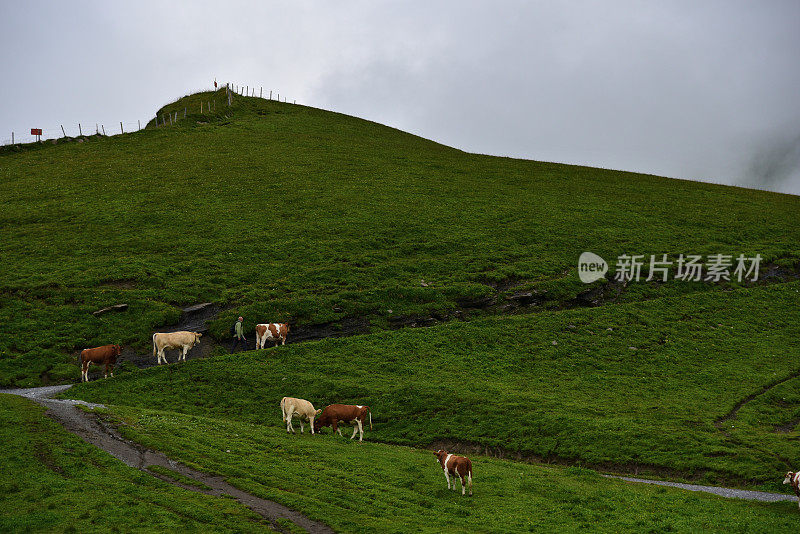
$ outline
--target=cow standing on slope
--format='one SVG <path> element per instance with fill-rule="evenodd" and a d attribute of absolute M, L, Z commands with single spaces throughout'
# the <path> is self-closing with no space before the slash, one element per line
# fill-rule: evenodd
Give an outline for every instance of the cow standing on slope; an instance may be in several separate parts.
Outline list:
<path fill-rule="evenodd" d="M 88 382 L 88 368 L 91 363 L 105 366 L 104 378 L 108 378 L 109 372 L 113 378 L 113 367 L 116 362 L 117 357 L 121 354 L 121 346 L 112 344 L 94 348 L 85 349 L 81 352 L 80 357 L 82 381 Z"/>
<path fill-rule="evenodd" d="M 306 400 L 302 399 L 287 397 L 281 399 L 280 405 L 282 410 L 283 421 L 287 424 L 287 432 L 295 433 L 291 420 L 294 415 L 298 416 L 301 427 L 301 433 L 304 433 L 304 420 L 308 420 L 311 428 L 311 434 L 314 435 L 314 420 L 318 412 L 314 407 L 312 403 Z"/>
<path fill-rule="evenodd" d="M 372 429 L 372 423 L 371 412 L 368 406 L 354 405 L 332 404 L 319 411 L 315 422 L 313 426 L 316 432 L 319 432 L 321 428 L 331 426 L 334 433 L 338 432 L 341 437 L 341 430 L 338 426 L 339 422 L 355 424 L 353 434 L 350 439 L 352 440 L 358 431 L 360 433 L 359 442 L 363 441 L 363 425 L 369 416 L 370 429 Z"/>
<path fill-rule="evenodd" d="M 441 468 L 442 466 L 449 490 L 451 486 L 450 477 L 451 473 L 454 478 L 451 489 L 456 490 L 455 484 L 457 476 L 461 480 L 462 496 L 465 495 L 466 482 L 469 486 L 469 495 L 473 496 L 472 485 L 472 466 L 471 462 L 468 458 L 451 454 L 444 450 L 437 450 L 434 454 L 437 458 Z"/>
<path fill-rule="evenodd" d="M 791 471 L 786 474 L 784 479 L 783 484 L 791 484 L 794 491 L 798 497 L 798 505 L 800 508 L 800 472 L 791 472 Z"/>
<path fill-rule="evenodd" d="M 266 324 L 256 324 L 256 349 L 263 349 L 266 341 L 271 341 L 275 343 L 274 347 L 280 342 L 281 345 L 285 345 L 289 330 L 289 324 L 283 323 L 270 323 Z"/>
<path fill-rule="evenodd" d="M 191 348 L 200 343 L 201 333 L 185 331 L 180 331 L 169 333 L 157 333 L 153 334 L 153 356 L 157 356 L 157 364 L 168 363 L 163 352 L 168 349 L 182 349 L 182 354 L 178 356 L 178 361 L 186 359 L 186 355 Z"/>

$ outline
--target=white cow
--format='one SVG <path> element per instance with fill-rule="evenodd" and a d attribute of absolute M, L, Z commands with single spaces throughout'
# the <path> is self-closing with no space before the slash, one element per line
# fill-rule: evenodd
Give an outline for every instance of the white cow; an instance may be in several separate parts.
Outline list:
<path fill-rule="evenodd" d="M 283 420 L 287 425 L 287 432 L 295 433 L 291 421 L 293 415 L 298 416 L 301 427 L 301 433 L 304 432 L 303 420 L 308 420 L 310 424 L 312 436 L 314 433 L 314 420 L 317 414 L 317 410 L 313 407 L 312 403 L 307 400 L 289 397 L 283 397 L 280 403 L 283 416 Z"/>
<path fill-rule="evenodd" d="M 168 363 L 164 354 L 165 349 L 182 349 L 182 354 L 178 356 L 178 361 L 186 359 L 186 355 L 189 350 L 200 342 L 201 333 L 185 331 L 180 331 L 169 333 L 157 333 L 153 334 L 153 355 L 157 357 L 158 364 L 164 363 Z"/>

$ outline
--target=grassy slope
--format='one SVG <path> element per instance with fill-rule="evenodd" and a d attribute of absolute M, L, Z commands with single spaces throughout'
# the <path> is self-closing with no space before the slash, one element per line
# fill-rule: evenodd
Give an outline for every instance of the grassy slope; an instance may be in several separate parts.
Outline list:
<path fill-rule="evenodd" d="M 43 414 L 44 409 L 20 397 L 0 394 L 0 463 L 2 470 L 0 481 L 0 532 L 141 532 L 164 531 L 199 532 L 211 529 L 217 532 L 271 532 L 270 528 L 253 512 L 232 500 L 215 498 L 182 490 L 125 465 L 71 434 Z"/>
<path fill-rule="evenodd" d="M 225 335 L 230 317 L 243 312 L 248 328 L 258 321 L 287 319 L 308 324 L 364 315 L 377 328 L 386 327 L 390 308 L 394 315 L 442 313 L 494 291 L 484 283 L 513 280 L 546 293 L 555 307 L 583 288 L 575 276 L 576 257 L 588 249 L 610 260 L 623 253 L 654 254 L 760 253 L 767 259 L 793 265 L 800 256 L 800 228 L 792 223 L 800 208 L 798 197 L 613 171 L 468 154 L 375 123 L 302 106 L 239 98 L 234 109 L 220 106 L 215 116 L 192 115 L 178 126 L 0 156 L 0 322 L 0 385 L 34 385 L 46 373 L 52 381 L 77 377 L 71 354 L 83 347 L 114 342 L 145 348 L 154 327 L 178 319 L 177 305 L 209 299 L 235 306 L 212 327 L 215 335 Z M 637 285 L 624 298 L 677 294 L 698 288 L 689 284 Z M 117 302 L 130 302 L 130 312 L 94 318 L 89 312 Z M 164 108 L 182 110 L 184 100 Z"/>
<path fill-rule="evenodd" d="M 751 417 L 749 404 L 728 426 L 729 438 L 713 424 L 744 398 L 770 382 L 800 374 L 800 334 L 796 314 L 800 282 L 721 293 L 705 293 L 596 308 L 487 319 L 295 345 L 153 369 L 71 388 L 69 396 L 99 402 L 139 406 L 221 417 L 280 427 L 278 401 L 284 395 L 308 398 L 318 407 L 335 402 L 367 404 L 373 408 L 376 427 L 368 439 L 421 446 L 440 441 L 460 441 L 551 460 L 717 483 L 721 482 L 779 490 L 780 474 L 800 462 L 797 429 L 777 434 L 773 425 L 786 423 L 800 416 L 795 402 L 768 403 L 769 396 L 757 398 L 754 406 L 765 404 L 772 410 L 770 420 Z M 797 376 L 781 386 L 783 390 L 796 391 L 800 380 Z"/>
<path fill-rule="evenodd" d="M 447 490 L 443 476 L 430 452 L 366 442 L 361 444 L 336 436 L 287 435 L 283 430 L 246 423 L 148 410 L 114 407 L 113 413 L 125 421 L 124 434 L 204 470 L 225 475 L 232 483 L 255 494 L 281 502 L 329 523 L 335 530 L 343 532 L 521 532 L 525 531 L 574 532 L 589 529 L 593 532 L 667 532 L 671 531 L 770 532 L 793 529 L 798 521 L 795 503 L 765 504 L 718 498 L 707 495 L 624 483 L 603 478 L 586 469 L 534 466 L 474 456 L 474 496 L 470 498 Z"/>

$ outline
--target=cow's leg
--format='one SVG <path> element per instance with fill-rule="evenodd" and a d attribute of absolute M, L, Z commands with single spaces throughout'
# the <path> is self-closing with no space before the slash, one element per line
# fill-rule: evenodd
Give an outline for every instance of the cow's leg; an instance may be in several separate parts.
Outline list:
<path fill-rule="evenodd" d="M 294 432 L 294 430 L 291 423 L 292 413 L 292 407 L 290 407 L 286 415 L 287 431 L 287 433 Z"/>
<path fill-rule="evenodd" d="M 299 419 L 301 427 L 301 434 L 304 433 L 304 422 L 302 414 L 301 416 L 300 414 Z"/>
<path fill-rule="evenodd" d="M 444 468 L 443 470 L 446 478 L 447 484 L 447 488 L 449 491 L 450 487 L 450 481 L 449 474 L 446 468 Z"/>
<path fill-rule="evenodd" d="M 315 434 L 314 429 L 314 416 L 312 416 L 309 418 L 311 434 L 313 435 Z"/>
<path fill-rule="evenodd" d="M 360 433 L 359 438 L 359 442 L 363 441 L 363 432 L 362 423 L 360 419 L 356 419 L 356 424 L 354 424 L 354 429 L 353 434 L 350 439 L 352 440 L 355 436 L 357 431 Z"/>
<path fill-rule="evenodd" d="M 465 479 L 464 475 L 460 475 L 459 477 L 461 485 L 462 492 L 462 496 L 466 495 L 465 494 L 466 488 Z"/>
<path fill-rule="evenodd" d="M 469 488 L 469 495 L 471 496 L 473 495 L 472 484 L 472 477 L 471 468 L 467 475 L 467 477 Z"/>
<path fill-rule="evenodd" d="M 82 382 L 84 382 L 88 381 L 88 366 L 84 361 L 82 364 L 81 374 L 81 378 Z"/>
<path fill-rule="evenodd" d="M 334 433 L 337 432 L 338 432 L 341 437 L 342 433 L 341 435 L 341 429 L 338 427 L 337 420 L 334 418 L 332 422 L 332 428 Z"/>
<path fill-rule="evenodd" d="M 104 378 L 108 378 L 109 367 L 107 362 L 105 365 L 104 372 Z"/>

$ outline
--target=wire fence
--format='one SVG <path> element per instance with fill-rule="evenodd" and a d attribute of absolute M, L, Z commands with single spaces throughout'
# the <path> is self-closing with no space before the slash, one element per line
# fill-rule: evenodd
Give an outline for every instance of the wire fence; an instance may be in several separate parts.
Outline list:
<path fill-rule="evenodd" d="M 111 136 L 134 132 L 143 129 L 152 119 L 134 121 L 122 121 L 111 124 L 96 122 L 87 123 L 39 125 L 35 127 L 42 131 L 40 135 L 31 133 L 32 128 L 0 132 L 0 146 L 31 143 L 38 141 L 56 140 L 60 138 L 75 138 L 98 135 Z M 220 86 L 218 90 L 226 89 L 226 104 L 231 107 L 234 96 L 256 97 L 280 102 L 289 103 L 287 96 L 281 96 L 279 92 L 271 90 L 264 90 L 263 86 L 238 85 L 229 83 Z M 197 109 L 177 111 L 158 114 L 155 118 L 156 127 L 175 124 L 180 119 L 186 117 L 187 113 L 198 113 L 202 114 L 219 111 L 215 100 L 211 99 L 206 102 L 200 102 Z M 296 100 L 292 100 L 292 104 L 296 104 Z"/>
<path fill-rule="evenodd" d="M 30 129 L 22 130 L 15 130 L 5 133 L 0 133 L 0 145 L 9 145 L 35 142 L 39 140 L 43 141 L 67 137 L 79 137 L 95 135 L 111 136 L 123 133 L 128 133 L 142 129 L 145 125 L 142 121 L 130 122 L 121 121 L 111 125 L 104 123 L 91 123 L 61 124 L 40 127 L 41 135 L 32 135 Z"/>

